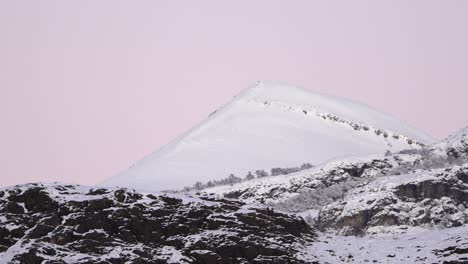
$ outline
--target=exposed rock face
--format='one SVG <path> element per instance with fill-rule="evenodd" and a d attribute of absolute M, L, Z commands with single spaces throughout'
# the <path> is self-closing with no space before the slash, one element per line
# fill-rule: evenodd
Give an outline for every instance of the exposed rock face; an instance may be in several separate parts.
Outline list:
<path fill-rule="evenodd" d="M 204 196 L 189 198 L 182 198 L 160 195 L 146 195 L 123 189 L 114 190 L 102 189 L 94 190 L 78 186 L 50 185 L 27 185 L 3 190 L 0 199 L 0 259 L 10 263 L 303 263 L 294 256 L 301 244 L 314 240 L 316 236 L 313 229 L 300 218 L 275 212 L 268 208 L 250 207 L 241 202 L 217 198 L 213 196 Z"/>
<path fill-rule="evenodd" d="M 424 199 L 440 199 L 443 197 L 448 197 L 460 202 L 468 201 L 468 192 L 464 191 L 464 186 L 453 183 L 442 181 L 438 181 L 429 180 L 421 182 L 415 183 L 410 183 L 402 185 L 396 187 L 396 195 L 402 199 L 407 200 L 411 200 L 420 201 Z"/>
<path fill-rule="evenodd" d="M 450 227 L 459 226 L 468 223 L 468 185 L 461 180 L 468 171 L 468 166 L 456 166 L 450 169 L 444 169 L 421 171 L 405 175 L 381 177 L 371 184 L 354 190 L 346 196 L 344 200 L 327 205 L 320 213 L 318 221 L 318 227 L 323 230 L 337 230 L 340 234 L 351 235 L 357 235 L 375 231 L 377 227 L 400 226 L 437 226 Z"/>

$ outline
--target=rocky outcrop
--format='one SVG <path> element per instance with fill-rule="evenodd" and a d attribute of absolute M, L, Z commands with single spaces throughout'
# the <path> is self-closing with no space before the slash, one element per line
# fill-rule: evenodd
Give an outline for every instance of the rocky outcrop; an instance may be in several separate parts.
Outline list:
<path fill-rule="evenodd" d="M 442 181 L 427 180 L 427 181 L 418 182 L 414 183 L 403 184 L 396 187 L 395 194 L 400 198 L 404 200 L 419 201 L 426 199 L 440 199 L 446 197 L 453 199 L 458 202 L 464 203 L 464 202 L 468 201 L 468 193 L 462 185 L 458 185 L 450 182 Z"/>
<path fill-rule="evenodd" d="M 212 196 L 193 197 L 143 194 L 123 189 L 91 189 L 78 186 L 64 185 L 38 185 L 21 186 L 4 189 L 0 198 L 0 259 L 10 263 L 302 263 L 294 257 L 299 245 L 315 239 L 315 231 L 300 218 L 279 213 L 267 208 L 246 206 L 244 203 Z"/>
<path fill-rule="evenodd" d="M 333 230 L 345 235 L 360 235 L 371 232 L 383 227 L 420 226 L 431 226 L 454 227 L 468 223 L 468 186 L 459 175 L 465 175 L 468 171 L 468 166 L 457 166 L 447 169 L 421 171 L 405 175 L 381 177 L 371 184 L 354 190 L 341 201 L 325 206 L 320 212 L 317 225 L 322 230 Z"/>

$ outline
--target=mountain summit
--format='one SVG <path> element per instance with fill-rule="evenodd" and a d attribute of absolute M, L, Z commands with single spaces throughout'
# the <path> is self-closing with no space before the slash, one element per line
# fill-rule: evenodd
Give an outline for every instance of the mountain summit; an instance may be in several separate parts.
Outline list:
<path fill-rule="evenodd" d="M 175 140 L 148 156 L 120 174 L 107 180 L 103 185 L 112 186 L 131 187 L 144 190 L 158 190 L 179 189 L 193 184 L 198 181 L 205 182 L 224 178 L 232 173 L 239 177 L 243 177 L 250 171 L 261 169 L 269 170 L 275 167 L 292 167 L 305 163 L 320 164 L 329 160 L 348 156 L 365 155 L 411 148 L 417 148 L 433 142 L 432 138 L 397 119 L 372 109 L 362 104 L 346 100 L 314 93 L 295 87 L 276 83 L 258 82 L 256 85 L 242 92 L 229 103 L 213 113 L 203 122 Z"/>

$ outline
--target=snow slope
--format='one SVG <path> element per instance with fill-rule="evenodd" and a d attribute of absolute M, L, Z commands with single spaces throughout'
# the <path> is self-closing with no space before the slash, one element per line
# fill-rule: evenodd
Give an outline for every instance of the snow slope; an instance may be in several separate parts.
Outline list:
<path fill-rule="evenodd" d="M 382 234 L 362 237 L 348 236 L 338 236 L 329 234 L 322 236 L 320 241 L 306 247 L 299 255 L 299 259 L 303 260 L 307 263 L 312 263 L 317 260 L 320 263 L 467 263 L 468 259 L 467 244 L 468 246 L 468 225 L 447 229 L 429 229 L 417 228 L 396 234 Z"/>
<path fill-rule="evenodd" d="M 185 186 L 191 186 L 197 181 L 205 182 L 224 178 L 232 173 L 243 178 L 248 171 L 259 169 L 269 170 L 274 167 L 294 167 L 306 162 L 319 164 L 331 159 L 349 156 L 364 155 L 411 148 L 418 148 L 424 144 L 433 143 L 432 138 L 394 118 L 358 103 L 342 99 L 321 95 L 297 88 L 281 84 L 266 82 L 260 82 L 238 95 L 232 101 L 209 116 L 207 120 L 137 163 L 127 170 L 103 183 L 104 186 L 114 186 L 131 187 L 143 190 L 158 190 L 179 189 Z"/>

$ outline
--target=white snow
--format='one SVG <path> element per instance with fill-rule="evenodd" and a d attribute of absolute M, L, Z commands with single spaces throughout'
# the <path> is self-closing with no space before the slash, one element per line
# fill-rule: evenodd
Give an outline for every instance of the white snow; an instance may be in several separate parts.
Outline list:
<path fill-rule="evenodd" d="M 311 261 L 318 260 L 322 263 L 441 263 L 444 261 L 457 260 L 463 257 L 468 258 L 468 253 L 460 254 L 453 254 L 449 256 L 442 257 L 435 254 L 434 250 L 441 250 L 453 246 L 460 246 L 465 245 L 468 241 L 468 225 L 459 227 L 439 230 L 435 229 L 411 228 L 401 233 L 396 234 L 368 236 L 361 237 L 347 236 L 348 237 L 327 234 L 320 237 L 320 241 L 305 247 L 303 251 L 298 254 L 303 261 Z"/>
<path fill-rule="evenodd" d="M 205 182 L 227 177 L 231 173 L 243 178 L 248 171 L 259 169 L 269 170 L 274 167 L 289 167 L 298 166 L 305 162 L 318 164 L 334 158 L 382 153 L 386 150 L 394 151 L 419 146 L 415 144 L 409 144 L 408 140 L 428 144 L 434 141 L 423 133 L 410 127 L 399 120 L 355 102 L 317 94 L 291 86 L 266 82 L 259 82 L 253 87 L 244 91 L 229 103 L 212 114 L 207 120 L 139 162 L 127 170 L 103 183 L 102 186 L 113 186 L 130 187 L 148 191 L 178 189 L 192 185 L 197 181 Z M 384 133 L 376 133 L 377 129 Z M 356 126 L 361 127 L 355 131 Z"/>
<path fill-rule="evenodd" d="M 159 253 L 161 256 L 165 256 L 167 257 L 166 259 L 167 263 L 172 264 L 177 264 L 190 263 L 190 259 L 189 259 L 181 254 L 176 248 L 169 246 L 166 246 L 162 247 Z"/>

